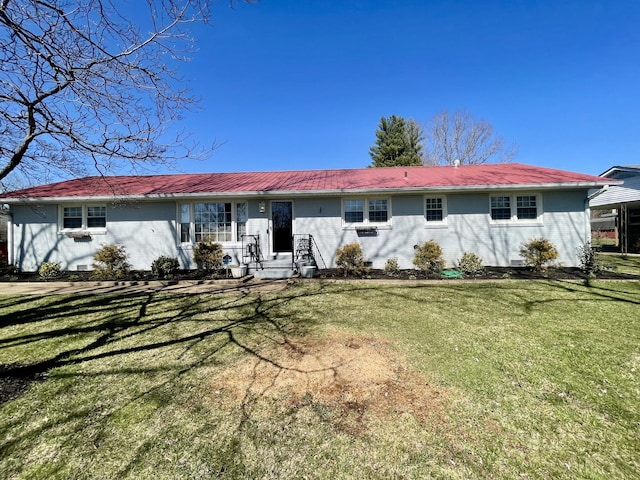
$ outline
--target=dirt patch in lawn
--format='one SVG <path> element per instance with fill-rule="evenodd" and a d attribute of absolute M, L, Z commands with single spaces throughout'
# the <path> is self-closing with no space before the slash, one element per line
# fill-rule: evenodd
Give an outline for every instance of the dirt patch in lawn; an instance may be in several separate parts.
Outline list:
<path fill-rule="evenodd" d="M 16 365 L 6 365 L 0 364 L 0 405 L 16 398 L 29 388 L 34 383 L 46 380 L 46 374 L 41 372 L 35 372 L 27 367 Z"/>
<path fill-rule="evenodd" d="M 388 341 L 370 336 L 349 336 L 336 332 L 321 338 L 302 338 L 290 339 L 258 357 L 251 357 L 232 367 L 216 378 L 213 386 L 215 396 L 226 396 L 250 408 L 264 401 L 271 403 L 275 400 L 289 408 L 292 413 L 304 412 L 314 415 L 318 420 L 330 423 L 334 429 L 352 434 L 363 432 L 370 420 L 409 415 L 419 422 L 442 422 L 446 393 L 443 389 L 430 384 L 421 374 L 407 367 L 401 356 Z"/>

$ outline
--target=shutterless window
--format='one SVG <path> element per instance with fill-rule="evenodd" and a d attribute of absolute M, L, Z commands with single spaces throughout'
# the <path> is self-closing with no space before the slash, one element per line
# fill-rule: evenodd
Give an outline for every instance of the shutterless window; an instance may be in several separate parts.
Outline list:
<path fill-rule="evenodd" d="M 509 196 L 491 196 L 491 216 L 492 220 L 509 220 L 511 217 L 511 200 Z"/>
<path fill-rule="evenodd" d="M 439 222 L 443 221 L 444 216 L 443 211 L 443 202 L 442 198 L 436 198 L 427 198 L 425 201 L 425 214 L 427 222 Z"/>
<path fill-rule="evenodd" d="M 191 243 L 191 234 L 190 230 L 191 222 L 191 208 L 190 204 L 180 204 L 180 210 L 179 215 L 180 217 L 179 221 L 180 229 L 180 243 Z"/>
<path fill-rule="evenodd" d="M 216 242 L 228 242 L 232 241 L 232 214 L 231 203 L 198 203 L 194 205 L 195 242 L 200 242 L 208 239 Z"/>
<path fill-rule="evenodd" d="M 344 219 L 346 223 L 360 223 L 364 222 L 364 201 L 360 199 L 351 199 L 344 201 Z"/>
<path fill-rule="evenodd" d="M 537 206 L 537 200 L 535 195 L 526 195 L 522 196 L 517 196 L 516 202 L 517 208 L 517 218 L 521 220 L 524 219 L 536 219 L 538 215 Z"/>
<path fill-rule="evenodd" d="M 370 199 L 368 202 L 368 206 L 369 222 L 376 223 L 384 223 L 388 221 L 388 214 L 387 199 Z"/>
<path fill-rule="evenodd" d="M 75 207 L 63 207 L 63 228 L 68 229 L 78 229 L 82 228 L 83 216 L 82 206 Z"/>
<path fill-rule="evenodd" d="M 87 206 L 87 228 L 102 228 L 106 227 L 106 206 Z"/>
<path fill-rule="evenodd" d="M 248 217 L 248 207 L 247 203 L 236 203 L 236 230 L 237 240 L 240 241 L 242 236 L 246 234 L 246 225 Z"/>

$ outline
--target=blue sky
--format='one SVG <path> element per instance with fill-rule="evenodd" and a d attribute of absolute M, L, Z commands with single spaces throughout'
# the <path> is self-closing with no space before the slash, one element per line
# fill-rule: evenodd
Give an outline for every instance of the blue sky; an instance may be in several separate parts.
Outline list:
<path fill-rule="evenodd" d="M 342 168 L 358 168 L 370 165 L 369 148 L 374 143 L 376 126 L 382 116 L 401 115 L 425 124 L 437 111 L 463 109 L 490 122 L 506 141 L 518 144 L 517 162 L 597 174 L 616 164 L 640 164 L 640 2 L 636 0 L 604 1 L 413 1 L 263 0 L 254 6 L 237 3 L 232 10 L 225 0 L 219 0 L 213 7 L 211 24 L 192 28 L 198 49 L 190 62 L 179 67 L 192 93 L 202 98 L 198 112 L 187 112 L 179 126 L 205 145 L 215 140 L 221 144 L 207 161 L 180 163 L 180 171 L 193 172 Z"/>

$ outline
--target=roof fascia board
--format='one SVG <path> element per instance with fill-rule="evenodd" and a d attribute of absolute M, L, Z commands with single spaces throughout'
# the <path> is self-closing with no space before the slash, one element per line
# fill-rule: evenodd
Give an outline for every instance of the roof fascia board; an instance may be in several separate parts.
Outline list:
<path fill-rule="evenodd" d="M 632 166 L 613 166 L 604 172 L 599 175 L 599 176 L 604 177 L 608 177 L 608 176 L 616 171 L 627 172 L 640 173 L 640 167 Z"/>

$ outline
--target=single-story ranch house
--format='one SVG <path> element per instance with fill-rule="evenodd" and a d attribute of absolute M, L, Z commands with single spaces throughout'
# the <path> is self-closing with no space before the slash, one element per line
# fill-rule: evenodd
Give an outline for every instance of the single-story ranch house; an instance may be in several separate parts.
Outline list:
<path fill-rule="evenodd" d="M 159 255 L 177 257 L 184 269 L 193 269 L 192 251 L 194 244 L 207 238 L 222 244 L 229 262 L 249 265 L 250 270 L 258 270 L 277 257 L 290 263 L 301 254 L 312 254 L 319 266 L 335 267 L 335 249 L 352 242 L 360 243 L 366 258 L 374 268 L 382 268 L 388 258 L 397 257 L 400 268 L 413 268 L 414 245 L 432 239 L 438 242 L 450 267 L 467 251 L 478 254 L 486 265 L 505 266 L 520 264 L 519 245 L 535 237 L 545 237 L 556 245 L 562 265 L 574 266 L 578 263 L 577 248 L 590 240 L 589 192 L 619 181 L 555 169 L 513 163 L 459 166 L 426 166 L 299 171 L 87 177 L 5 193 L 0 201 L 9 210 L 9 262 L 24 271 L 36 271 L 43 262 L 59 262 L 64 270 L 90 270 L 94 253 L 106 244 L 124 245 L 133 269 L 147 270 Z"/>

